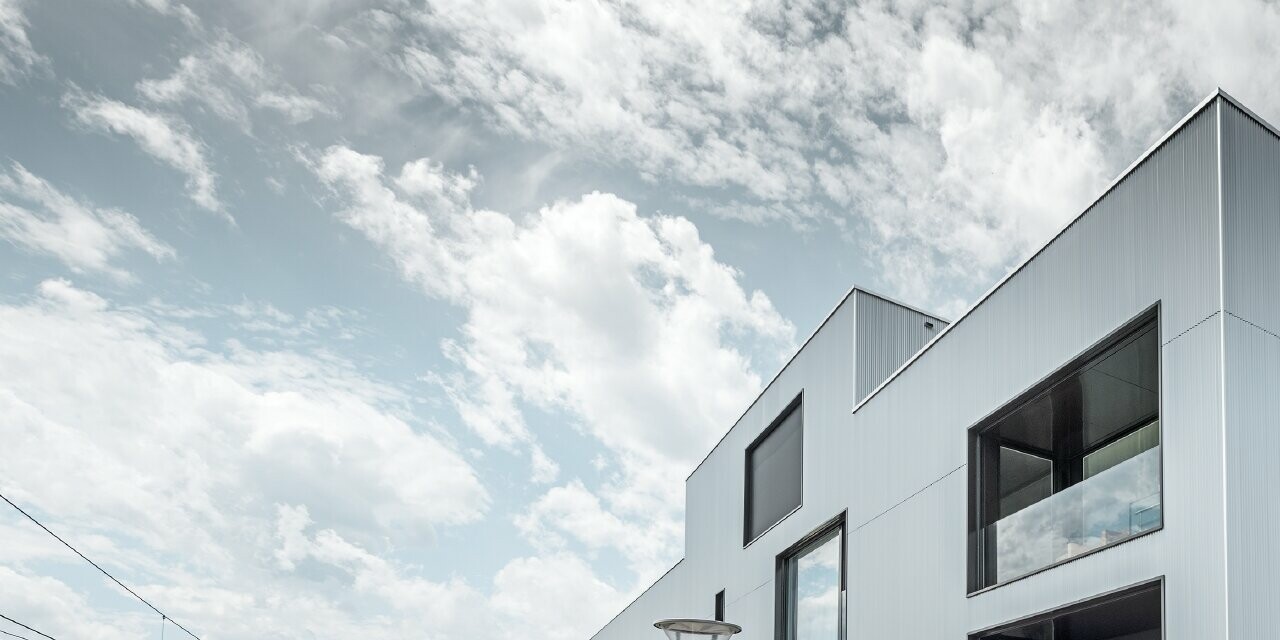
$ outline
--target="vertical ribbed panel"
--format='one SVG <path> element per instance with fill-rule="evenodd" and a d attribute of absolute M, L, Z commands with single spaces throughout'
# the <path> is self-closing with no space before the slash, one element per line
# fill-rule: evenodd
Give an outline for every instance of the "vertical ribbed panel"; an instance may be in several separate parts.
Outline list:
<path fill-rule="evenodd" d="M 863 399 L 944 328 L 946 323 L 936 318 L 858 289 L 855 293 L 856 303 L 855 386 L 854 405 Z"/>
<path fill-rule="evenodd" d="M 1225 332 L 1224 357 L 1226 474 L 1225 478 L 1230 637 L 1243 639 L 1275 636 L 1274 608 L 1280 597 L 1276 581 L 1280 566 L 1280 501 L 1275 493 L 1280 486 L 1280 335 L 1280 297 L 1275 284 L 1280 280 L 1280 141 L 1264 126 L 1232 104 L 1224 103 L 1222 126 Z"/>
<path fill-rule="evenodd" d="M 711 615 L 715 593 L 725 588 L 729 619 L 745 627 L 740 640 L 773 638 L 775 556 L 833 516 L 848 510 L 848 638 L 963 639 L 970 632 L 1159 576 L 1166 576 L 1167 640 L 1221 638 L 1226 629 L 1221 376 L 1222 368 L 1217 103 L 1210 103 L 986 300 L 851 414 L 855 398 L 872 389 L 918 337 L 871 331 L 873 325 L 906 326 L 917 321 L 892 309 L 856 309 L 873 296 L 850 296 L 745 414 L 687 482 L 686 560 L 596 636 L 602 640 L 654 640 L 654 618 Z M 1165 529 L 972 597 L 966 597 L 967 432 L 971 426 L 1157 302 L 1160 306 Z M 803 507 L 746 547 L 742 546 L 744 449 L 802 389 L 805 398 Z"/>
<path fill-rule="evenodd" d="M 849 579 L 847 596 L 849 639 L 928 638 L 953 638 L 963 640 L 967 622 L 965 591 L 966 550 L 965 501 L 956 497 L 966 494 L 966 476 L 961 468 L 879 518 L 854 528 L 849 539 L 848 560 Z"/>
<path fill-rule="evenodd" d="M 1280 334 L 1280 296 L 1275 286 L 1280 280 L 1280 147 L 1280 141 L 1265 127 L 1230 103 L 1223 102 L 1223 183 L 1224 302 L 1227 309 L 1274 334 Z"/>
<path fill-rule="evenodd" d="M 1228 573 L 1231 639 L 1276 637 L 1275 609 L 1280 597 L 1277 575 L 1280 565 L 1280 501 L 1276 494 L 1280 487 L 1280 407 L 1280 339 L 1229 314 L 1226 324 L 1226 470 Z"/>

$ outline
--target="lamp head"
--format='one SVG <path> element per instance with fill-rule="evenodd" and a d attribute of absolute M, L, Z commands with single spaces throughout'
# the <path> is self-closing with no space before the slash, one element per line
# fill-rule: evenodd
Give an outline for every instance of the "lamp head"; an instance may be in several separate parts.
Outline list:
<path fill-rule="evenodd" d="M 654 626 L 664 632 L 669 640 L 728 640 L 733 635 L 741 632 L 741 627 L 735 624 L 716 621 L 683 618 L 662 620 L 655 622 Z"/>

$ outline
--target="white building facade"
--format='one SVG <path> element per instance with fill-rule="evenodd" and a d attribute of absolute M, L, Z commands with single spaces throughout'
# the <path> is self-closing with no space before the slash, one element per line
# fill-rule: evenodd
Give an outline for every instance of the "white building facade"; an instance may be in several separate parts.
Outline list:
<path fill-rule="evenodd" d="M 594 636 L 595 640 L 656 640 L 658 618 L 722 618 L 742 626 L 741 640 L 939 639 L 1148 640 L 1260 639 L 1280 637 L 1270 614 L 1280 605 L 1280 471 L 1280 169 L 1280 134 L 1222 91 L 1206 99 L 1062 232 L 953 323 L 854 288 L 686 480 L 685 557 Z"/>

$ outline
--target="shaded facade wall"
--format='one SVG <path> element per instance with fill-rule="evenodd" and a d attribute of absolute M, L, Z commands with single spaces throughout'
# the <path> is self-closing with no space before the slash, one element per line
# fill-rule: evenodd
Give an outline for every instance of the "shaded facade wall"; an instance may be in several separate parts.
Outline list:
<path fill-rule="evenodd" d="M 1228 590 L 1226 594 L 1231 638 L 1276 637 L 1275 607 L 1280 601 L 1277 573 L 1280 569 L 1280 496 L 1280 353 L 1280 203 L 1280 137 L 1233 104 L 1225 104 L 1222 113 L 1222 154 L 1224 254 L 1224 312 L 1220 318 L 1224 334 L 1224 443 Z"/>
<path fill-rule="evenodd" d="M 728 619 L 744 626 L 743 640 L 773 638 L 775 560 L 778 553 L 839 513 L 847 512 L 848 638 L 965 638 L 968 633 L 1150 579 L 1165 578 L 1165 637 L 1171 640 L 1225 638 L 1227 623 L 1227 558 L 1224 526 L 1223 333 L 1218 138 L 1219 99 L 1206 105 L 1042 251 L 855 410 L 856 306 L 844 303 L 687 481 L 686 560 L 595 636 L 601 640 L 658 638 L 651 621 L 666 617 L 710 617 L 715 592 L 725 588 Z M 1139 314 L 1159 304 L 1164 482 L 1164 526 L 1161 530 L 971 597 L 967 596 L 967 436 L 970 427 Z M 802 389 L 805 401 L 804 506 L 744 549 L 742 543 L 743 454 L 746 447 Z"/>

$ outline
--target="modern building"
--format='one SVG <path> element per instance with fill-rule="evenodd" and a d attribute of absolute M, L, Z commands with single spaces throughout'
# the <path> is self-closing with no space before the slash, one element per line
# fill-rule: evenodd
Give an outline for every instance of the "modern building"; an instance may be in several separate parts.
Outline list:
<path fill-rule="evenodd" d="M 1264 639 L 1280 637 L 1280 254 L 1280 133 L 1220 90 L 1207 98 L 1116 180 L 1088 209 L 953 323 L 861 290 L 849 293 L 687 479 L 685 557 L 594 636 L 596 640 L 657 640 L 654 620 L 675 617 L 722 618 L 742 625 L 741 640 L 929 639 L 1144 640 Z"/>

